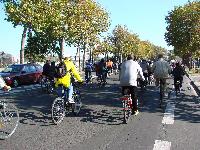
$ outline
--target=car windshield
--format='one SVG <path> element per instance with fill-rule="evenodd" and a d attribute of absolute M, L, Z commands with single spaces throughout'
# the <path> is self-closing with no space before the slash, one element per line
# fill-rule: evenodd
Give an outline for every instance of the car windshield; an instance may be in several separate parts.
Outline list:
<path fill-rule="evenodd" d="M 21 66 L 16 65 L 13 65 L 9 66 L 2 71 L 2 72 L 9 73 L 16 73 L 20 72 L 21 68 Z"/>

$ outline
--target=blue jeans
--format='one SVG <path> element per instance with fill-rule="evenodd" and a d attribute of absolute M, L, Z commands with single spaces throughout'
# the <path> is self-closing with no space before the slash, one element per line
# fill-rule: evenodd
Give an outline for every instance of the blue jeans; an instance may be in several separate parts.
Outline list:
<path fill-rule="evenodd" d="M 64 96 L 64 99 L 68 99 L 66 100 L 71 99 L 72 99 L 73 93 L 73 86 L 71 85 L 67 88 L 66 88 L 62 86 L 58 86 L 57 91 L 58 96 L 60 97 Z M 63 96 L 62 90 L 64 90 L 64 94 Z"/>

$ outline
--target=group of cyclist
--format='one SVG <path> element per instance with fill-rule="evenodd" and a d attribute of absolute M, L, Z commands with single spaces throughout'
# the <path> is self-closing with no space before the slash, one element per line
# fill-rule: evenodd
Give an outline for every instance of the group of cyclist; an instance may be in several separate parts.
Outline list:
<path fill-rule="evenodd" d="M 164 85 L 164 89 L 166 89 L 166 80 L 170 74 L 173 75 L 174 79 L 174 86 L 177 81 L 180 81 L 180 87 L 182 87 L 183 76 L 185 75 L 185 71 L 183 66 L 181 66 L 181 62 L 177 61 L 174 67 L 170 66 L 170 63 L 166 61 L 163 57 L 163 54 L 159 54 L 158 57 L 157 61 L 154 62 L 153 65 L 149 64 L 144 60 L 140 63 L 134 59 L 132 55 L 128 55 L 126 60 L 121 64 L 120 71 L 120 85 L 122 88 L 122 94 L 124 94 L 125 89 L 129 89 L 133 102 L 132 107 L 133 105 L 132 112 L 136 115 L 139 113 L 138 108 L 137 88 L 138 86 L 138 77 L 144 82 L 142 83 L 147 83 L 147 78 L 148 80 L 149 76 L 153 74 L 155 81 L 155 85 L 158 87 L 160 83 L 158 82 L 162 81 Z"/>
<path fill-rule="evenodd" d="M 161 78 L 166 84 L 166 79 L 170 73 L 174 76 L 174 85 L 178 81 L 180 81 L 180 87 L 182 87 L 183 76 L 185 75 L 185 69 L 181 66 L 180 62 L 176 62 L 175 66 L 171 67 L 169 62 L 164 59 L 162 54 L 158 54 L 158 60 L 153 63 L 151 61 L 150 63 L 143 59 L 141 63 L 134 59 L 133 55 L 128 55 L 126 60 L 124 61 L 116 67 L 120 72 L 120 85 L 122 88 L 122 94 L 124 94 L 124 90 L 128 88 L 130 90 L 133 101 L 133 112 L 136 116 L 139 113 L 138 108 L 137 94 L 138 80 L 138 76 L 144 83 L 148 83 L 149 77 L 153 74 L 155 81 L 155 85 L 159 87 L 159 82 Z M 54 79 L 55 87 L 58 91 L 58 95 L 61 95 L 62 90 L 59 90 L 60 85 L 64 86 L 68 91 L 68 103 L 74 103 L 72 96 L 73 92 L 72 77 L 76 79 L 79 83 L 83 83 L 83 80 L 78 71 L 70 56 L 66 54 L 62 61 L 65 65 L 67 69 L 66 74 L 62 77 L 55 77 L 56 67 L 55 62 L 50 62 L 48 59 L 43 67 L 43 75 L 47 76 L 51 79 Z M 99 78 L 106 82 L 107 75 L 112 73 L 113 66 L 113 62 L 110 60 L 106 62 L 103 58 L 96 65 L 96 73 Z M 91 61 L 90 60 L 86 63 L 85 72 L 85 81 L 88 82 L 92 72 L 93 68 Z M 0 82 L 1 88 L 6 90 L 11 89 L 5 83 L 1 77 Z"/>
<path fill-rule="evenodd" d="M 116 75 L 117 74 L 118 66 L 118 62 L 114 62 L 110 59 L 109 58 L 106 62 L 104 58 L 102 58 L 99 62 L 95 62 L 93 65 L 90 60 L 87 61 L 85 67 L 85 82 L 87 83 L 91 82 L 92 72 L 94 70 L 95 70 L 97 78 L 100 82 L 105 83 L 103 84 L 107 83 L 106 81 L 107 77 L 108 77 L 113 74 L 113 71 Z"/>
<path fill-rule="evenodd" d="M 67 98 L 69 103 L 75 103 L 73 97 L 73 85 L 74 77 L 78 82 L 79 84 L 83 83 L 83 80 L 75 65 L 71 59 L 71 56 L 67 54 L 62 59 L 56 66 L 55 63 L 56 62 L 51 62 L 51 66 L 49 60 L 47 60 L 43 67 L 43 75 L 48 78 L 52 79 L 53 77 L 54 81 L 54 85 L 57 92 L 58 96 L 62 97 L 62 86 L 64 87 L 65 91 L 66 93 L 67 91 Z M 63 69 L 61 68 L 60 67 L 62 63 L 65 67 L 65 74 L 63 76 L 59 76 L 57 75 L 57 71 L 61 71 L 63 73 L 64 71 L 60 69 Z"/>

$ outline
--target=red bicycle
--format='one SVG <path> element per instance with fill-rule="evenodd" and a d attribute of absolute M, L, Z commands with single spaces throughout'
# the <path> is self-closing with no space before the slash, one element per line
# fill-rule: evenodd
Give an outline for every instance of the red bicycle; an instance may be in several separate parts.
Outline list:
<path fill-rule="evenodd" d="M 132 100 L 131 96 L 130 91 L 129 89 L 125 89 L 124 91 L 124 95 L 119 99 L 122 101 L 123 107 L 123 122 L 127 124 L 129 120 L 132 113 Z"/>

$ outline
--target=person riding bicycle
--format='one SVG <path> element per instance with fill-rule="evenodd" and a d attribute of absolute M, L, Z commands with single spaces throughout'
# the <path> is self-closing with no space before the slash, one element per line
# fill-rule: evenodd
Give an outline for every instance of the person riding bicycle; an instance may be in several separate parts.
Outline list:
<path fill-rule="evenodd" d="M 145 78 L 145 81 L 143 82 L 140 83 L 144 85 L 141 86 L 146 86 L 148 82 L 148 76 L 149 66 L 146 60 L 144 59 L 143 58 L 141 64 L 140 62 L 141 69 L 142 67 L 143 74 Z"/>
<path fill-rule="evenodd" d="M 154 77 L 156 81 L 155 80 L 155 84 L 158 88 L 160 80 L 162 80 L 164 85 L 164 89 L 166 89 L 166 78 L 167 78 L 170 73 L 171 75 L 171 69 L 170 64 L 166 61 L 164 60 L 163 55 L 164 54 L 159 54 L 158 56 L 158 60 L 155 62 L 154 63 L 152 67 L 152 71 L 154 75 Z"/>
<path fill-rule="evenodd" d="M 85 70 L 85 79 L 86 83 L 89 83 L 91 79 L 92 71 L 93 70 L 93 66 L 90 60 L 89 59 L 87 63 L 86 61 Z"/>
<path fill-rule="evenodd" d="M 183 76 L 185 75 L 185 71 L 183 67 L 181 66 L 180 62 L 176 62 L 175 68 L 173 69 L 172 74 L 174 77 L 174 86 L 178 80 L 179 82 L 180 80 L 180 89 L 182 86 Z"/>
<path fill-rule="evenodd" d="M 74 103 L 74 101 L 72 97 L 73 95 L 73 86 L 71 82 L 71 73 L 75 78 L 76 79 L 77 79 L 80 84 L 81 82 L 82 84 L 83 80 L 80 75 L 75 65 L 71 60 L 70 55 L 65 55 L 64 60 L 65 61 L 63 61 L 66 67 L 67 71 L 65 76 L 60 78 L 55 76 L 56 77 L 55 82 L 55 86 L 58 90 L 58 94 L 59 96 L 62 95 L 62 90 L 59 88 L 61 84 L 62 85 L 68 90 L 68 102 L 70 103 Z"/>
<path fill-rule="evenodd" d="M 43 70 L 42 75 L 46 76 L 48 78 L 50 76 L 51 68 L 51 61 L 50 60 L 46 60 L 46 62 L 43 67 Z"/>
<path fill-rule="evenodd" d="M 132 55 L 129 54 L 126 61 L 125 61 L 121 64 L 120 75 L 120 85 L 122 88 L 122 92 L 123 96 L 125 94 L 124 91 L 125 89 L 129 89 L 131 93 L 131 97 L 133 101 L 132 100 L 133 106 L 132 111 L 136 116 L 139 113 L 138 108 L 137 90 L 137 76 L 139 75 L 142 80 L 144 81 L 145 79 L 143 75 L 142 69 L 137 61 L 134 61 Z"/>
<path fill-rule="evenodd" d="M 99 72 L 98 76 L 99 74 L 98 78 L 102 81 L 103 81 L 104 85 L 106 82 L 107 74 L 107 70 L 106 63 L 103 58 L 102 58 L 100 62 L 98 64 Z"/>

